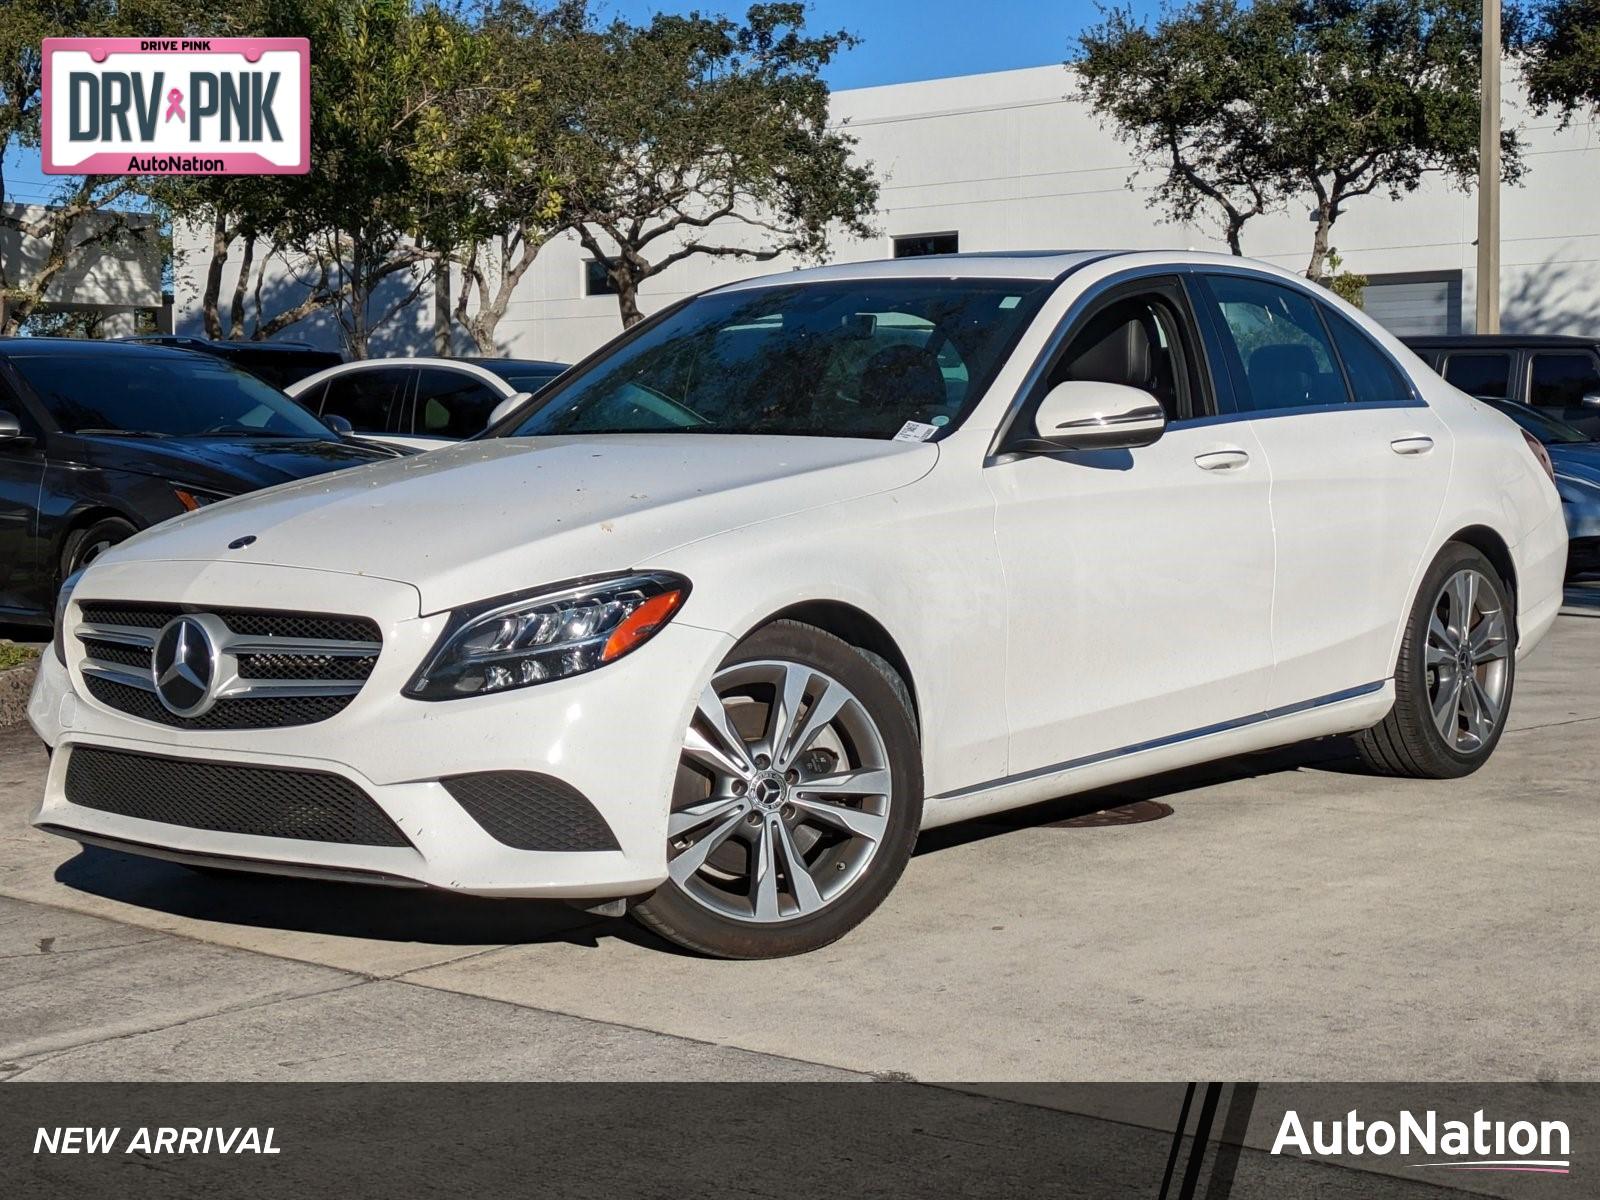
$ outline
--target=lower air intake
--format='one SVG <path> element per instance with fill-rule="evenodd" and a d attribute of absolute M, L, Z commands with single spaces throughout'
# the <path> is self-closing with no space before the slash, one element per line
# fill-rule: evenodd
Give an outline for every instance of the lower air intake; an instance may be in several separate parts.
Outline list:
<path fill-rule="evenodd" d="M 502 771 L 453 776 L 440 780 L 448 792 L 491 837 L 505 845 L 522 850 L 569 852 L 619 850 L 615 836 L 597 810 L 582 794 L 558 779 L 532 772 Z"/>

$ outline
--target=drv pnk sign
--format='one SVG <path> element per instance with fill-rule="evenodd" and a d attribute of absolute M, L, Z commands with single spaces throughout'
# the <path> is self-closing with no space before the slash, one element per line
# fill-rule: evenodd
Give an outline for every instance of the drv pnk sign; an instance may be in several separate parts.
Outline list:
<path fill-rule="evenodd" d="M 303 174 L 309 170 L 309 41 L 303 38 L 51 38 L 43 41 L 42 104 L 43 171 L 54 174 Z"/>

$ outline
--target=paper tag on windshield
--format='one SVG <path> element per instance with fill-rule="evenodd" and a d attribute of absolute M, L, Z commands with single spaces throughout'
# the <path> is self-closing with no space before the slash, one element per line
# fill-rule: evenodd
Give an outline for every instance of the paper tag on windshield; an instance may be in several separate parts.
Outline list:
<path fill-rule="evenodd" d="M 938 426 L 912 421 L 906 421 L 893 439 L 897 441 L 920 442 L 927 441 L 938 432 Z"/>

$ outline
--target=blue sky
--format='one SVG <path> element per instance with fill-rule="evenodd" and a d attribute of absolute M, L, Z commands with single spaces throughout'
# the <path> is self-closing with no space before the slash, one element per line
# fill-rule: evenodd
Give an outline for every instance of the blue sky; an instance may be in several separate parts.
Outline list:
<path fill-rule="evenodd" d="M 1059 63 L 1070 55 L 1078 31 L 1097 20 L 1097 8 L 1086 0 L 810 0 L 808 26 L 817 29 L 846 29 L 861 38 L 863 44 L 841 56 L 826 75 L 832 88 L 843 89 Z M 598 15 L 646 21 L 653 12 L 720 11 L 742 14 L 748 4 L 701 0 L 595 0 Z M 34 201 L 46 199 L 57 185 L 38 170 L 38 152 L 12 149 L 5 155 L 8 199 Z M 1132 0 L 1136 11 L 1154 11 L 1154 0 Z"/>

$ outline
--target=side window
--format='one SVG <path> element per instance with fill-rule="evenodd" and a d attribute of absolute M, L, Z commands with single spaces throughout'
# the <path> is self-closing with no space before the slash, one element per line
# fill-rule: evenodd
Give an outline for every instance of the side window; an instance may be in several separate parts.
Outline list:
<path fill-rule="evenodd" d="M 1404 403 L 1413 400 L 1412 390 L 1384 352 L 1365 334 L 1339 313 L 1324 308 L 1324 317 L 1345 370 L 1353 400 L 1359 403 Z"/>
<path fill-rule="evenodd" d="M 1159 401 L 1170 421 L 1200 414 L 1195 375 L 1199 360 L 1182 321 L 1168 296 L 1156 292 L 1116 298 L 1089 318 L 1074 335 L 1045 380 L 1046 388 L 1074 380 L 1123 384 L 1149 392 Z"/>
<path fill-rule="evenodd" d="M 1508 399 L 1511 374 L 1511 355 L 1506 353 L 1483 354 L 1475 353 L 1467 354 L 1451 353 L 1445 363 L 1443 374 L 1446 381 L 1465 393 L 1478 398 Z"/>
<path fill-rule="evenodd" d="M 1315 302 L 1294 290 L 1261 280 L 1217 274 L 1207 278 L 1225 349 L 1232 352 L 1235 391 L 1242 409 L 1254 411 L 1342 404 L 1349 398 Z"/>
<path fill-rule="evenodd" d="M 1586 395 L 1600 395 L 1600 372 L 1593 354 L 1585 352 L 1543 352 L 1532 355 L 1529 402 L 1538 407 L 1573 408 L 1581 406 Z"/>
<path fill-rule="evenodd" d="M 322 417 L 341 416 L 349 421 L 357 433 L 400 433 L 401 410 L 412 368 L 375 368 L 355 371 L 334 377 L 328 382 L 321 413 Z"/>
<path fill-rule="evenodd" d="M 502 397 L 485 382 L 465 372 L 443 368 L 422 368 L 419 372 L 415 409 L 415 433 L 420 436 L 463 438 L 479 433 L 486 427 L 490 413 Z"/>

